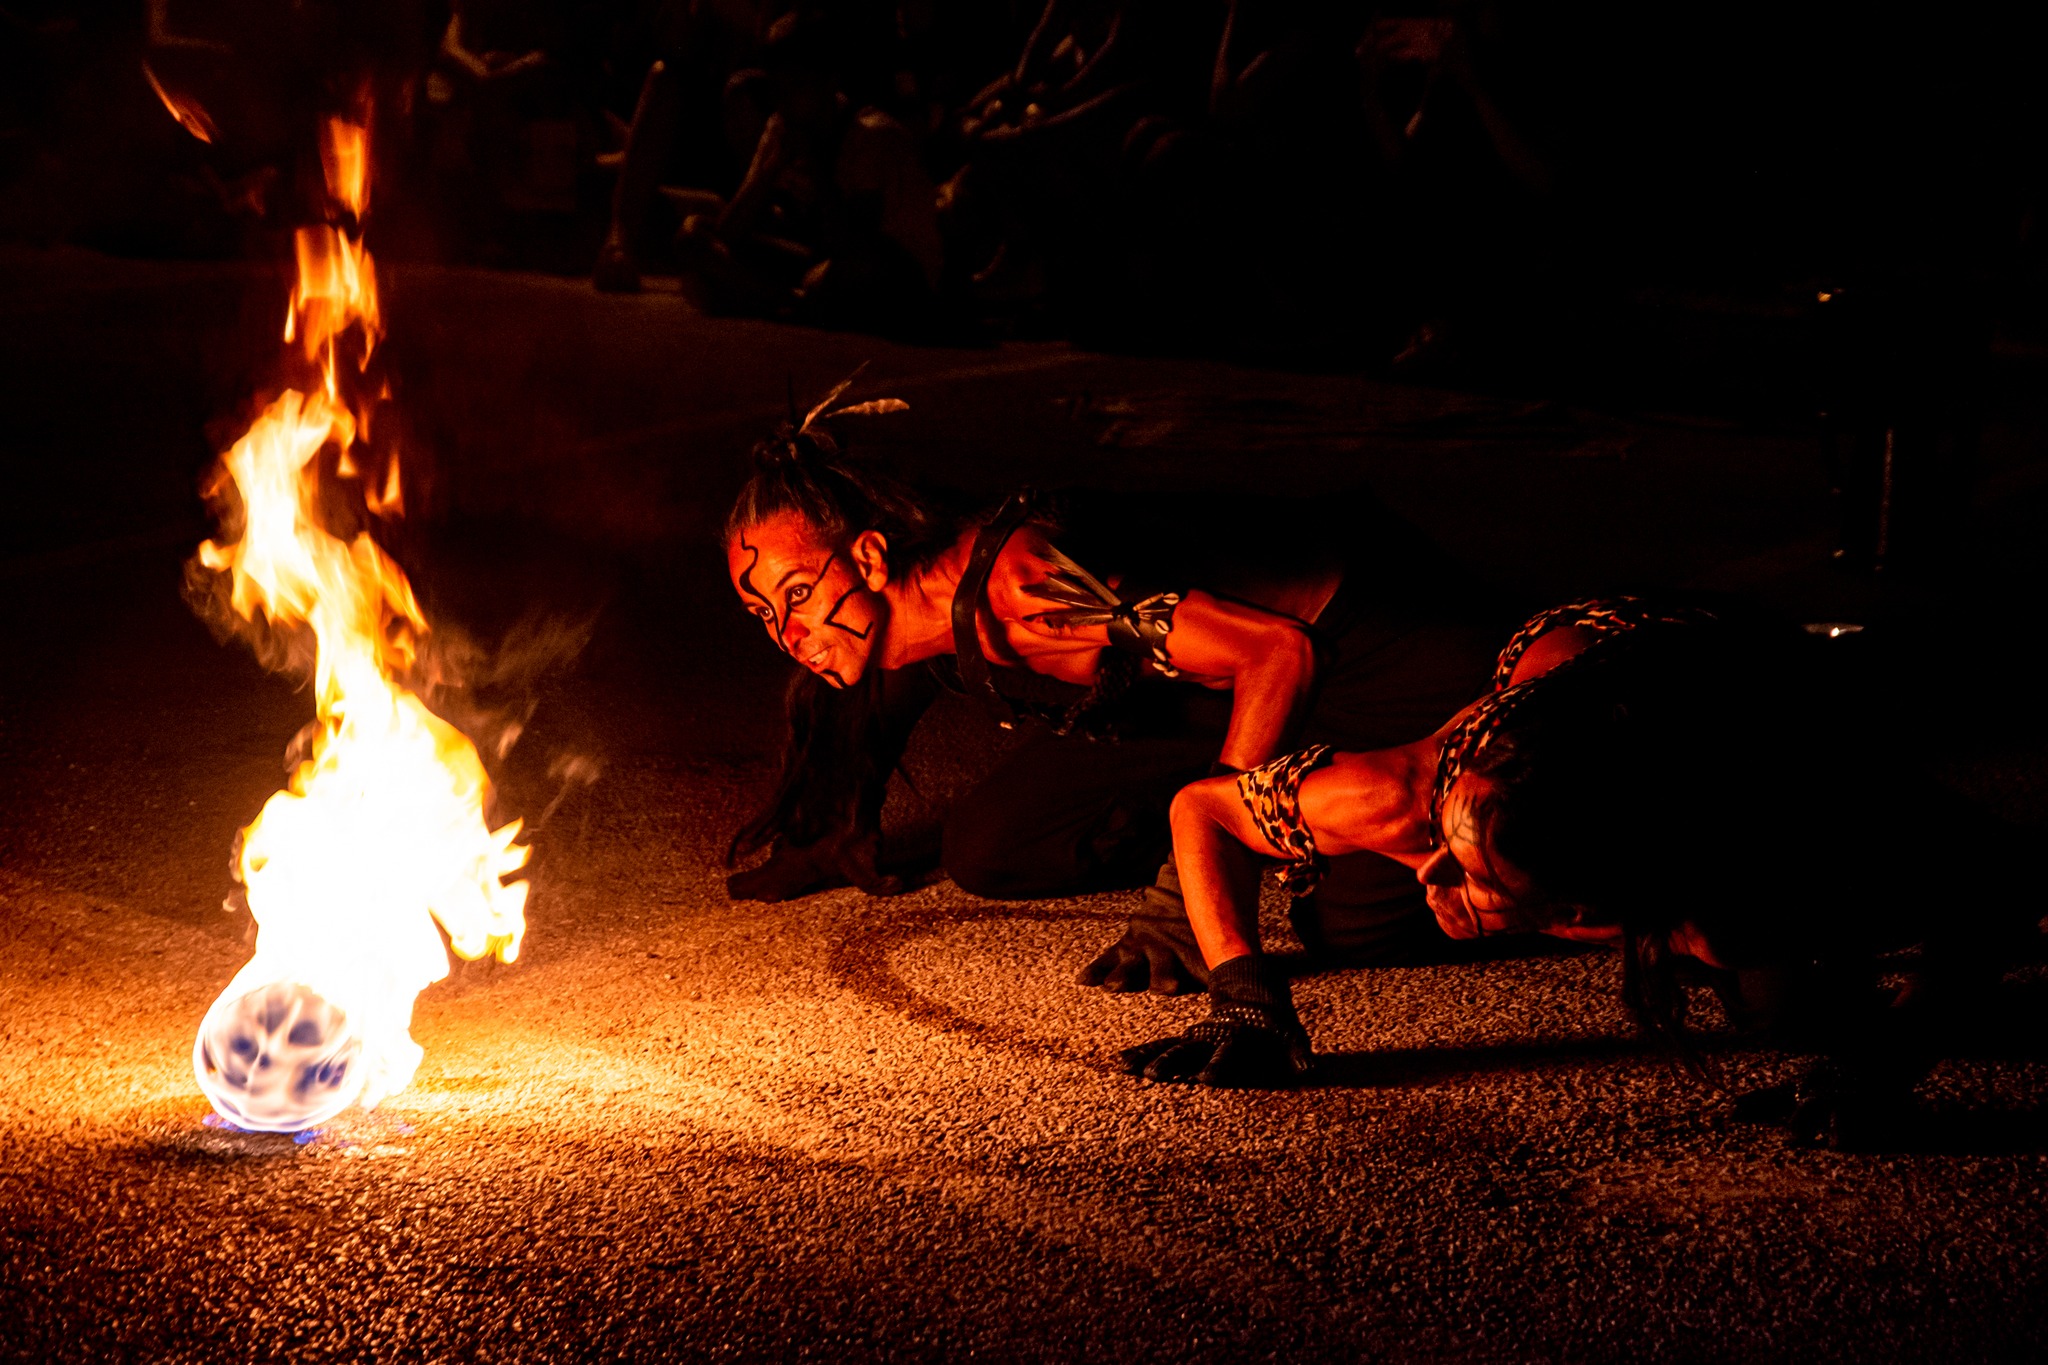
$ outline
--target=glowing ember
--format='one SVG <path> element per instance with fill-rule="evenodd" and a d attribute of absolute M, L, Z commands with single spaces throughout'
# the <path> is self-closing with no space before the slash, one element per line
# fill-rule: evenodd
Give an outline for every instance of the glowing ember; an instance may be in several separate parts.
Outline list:
<path fill-rule="evenodd" d="M 337 476 L 351 479 L 372 453 L 359 447 L 369 419 L 368 398 L 353 395 L 381 329 L 374 274 L 358 228 L 367 193 L 367 130 L 337 120 L 322 141 L 329 192 L 353 224 L 302 229 L 298 235 L 299 276 L 284 334 L 318 370 L 318 384 L 282 392 L 222 459 L 215 478 L 238 493 L 243 522 L 236 540 L 201 545 L 201 563 L 231 576 L 231 605 L 245 619 L 310 628 L 318 647 L 313 678 L 318 730 L 307 757 L 243 834 L 237 869 L 259 930 L 255 953 L 208 1012 L 193 1050 L 199 1084 L 221 1115 L 241 1127 L 293 1132 L 324 1121 L 358 1099 L 367 1108 L 407 1085 L 424 1054 L 408 1033 L 415 996 L 449 971 L 439 925 L 459 955 L 514 960 L 524 931 L 525 882 L 503 883 L 527 861 L 517 822 L 492 832 L 483 815 L 489 783 L 473 744 L 402 685 L 428 627 L 403 573 L 365 532 L 345 541 L 326 529 L 320 509 L 321 452 L 335 447 Z M 393 516 L 401 506 L 395 455 L 362 494 L 372 512 Z"/>

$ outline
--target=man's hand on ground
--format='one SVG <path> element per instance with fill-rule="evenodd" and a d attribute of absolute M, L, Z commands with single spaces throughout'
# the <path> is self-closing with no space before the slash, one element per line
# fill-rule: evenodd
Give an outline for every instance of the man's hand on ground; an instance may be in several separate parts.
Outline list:
<path fill-rule="evenodd" d="M 1212 1015 L 1183 1034 L 1125 1050 L 1120 1056 L 1126 1072 L 1154 1081 L 1183 1081 L 1219 1087 L 1280 1088 L 1300 1082 L 1313 1068 L 1312 1048 L 1294 1010 L 1287 982 L 1270 960 L 1257 953 L 1221 963 L 1211 974 Z"/>
<path fill-rule="evenodd" d="M 1213 1017 L 1180 1034 L 1126 1050 L 1120 1055 L 1126 1072 L 1161 1082 L 1183 1081 L 1224 1088 L 1281 1088 L 1300 1082 L 1313 1067 L 1312 1055 L 1307 1037 L 1264 1024 Z"/>

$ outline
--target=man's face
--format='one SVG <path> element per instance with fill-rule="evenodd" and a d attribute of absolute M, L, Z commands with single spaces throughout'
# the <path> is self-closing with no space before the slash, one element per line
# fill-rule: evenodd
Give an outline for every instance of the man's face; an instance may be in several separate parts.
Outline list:
<path fill-rule="evenodd" d="M 1543 932 L 1574 919 L 1571 907 L 1561 906 L 1543 896 L 1527 873 L 1500 857 L 1491 837 L 1492 783 L 1486 778 L 1468 774 L 1460 777 L 1447 794 L 1441 813 L 1443 843 L 1417 873 L 1425 888 L 1425 900 L 1444 932 L 1453 939 L 1469 939 L 1496 933 Z"/>
<path fill-rule="evenodd" d="M 745 607 L 759 618 L 780 649 L 837 688 L 851 686 L 863 676 L 879 644 L 886 621 L 886 602 L 879 591 L 887 572 L 879 571 L 881 539 L 870 532 L 857 539 L 851 552 L 833 551 L 798 513 L 783 513 L 737 534 L 728 545 L 728 568 L 735 589 Z M 856 557 L 871 562 L 865 574 L 855 561 Z"/>

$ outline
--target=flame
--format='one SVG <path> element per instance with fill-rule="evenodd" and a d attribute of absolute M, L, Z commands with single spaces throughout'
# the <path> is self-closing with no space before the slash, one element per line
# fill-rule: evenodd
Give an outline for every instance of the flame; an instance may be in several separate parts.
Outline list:
<path fill-rule="evenodd" d="M 295 235 L 298 276 L 288 311 L 284 335 L 285 342 L 299 341 L 307 360 L 321 360 L 328 396 L 337 397 L 333 343 L 352 327 L 359 326 L 363 344 L 358 370 L 366 368 L 383 330 L 372 261 L 360 242 L 338 227 L 324 225 L 300 228 Z"/>
<path fill-rule="evenodd" d="M 217 130 L 212 120 L 203 107 L 190 98 L 173 95 L 162 83 L 146 60 L 142 65 L 142 71 L 151 87 L 172 117 L 189 133 L 203 143 L 214 143 Z"/>
<path fill-rule="evenodd" d="M 330 119 L 323 125 L 321 143 L 323 169 L 330 194 L 338 204 L 359 221 L 365 216 L 368 204 L 369 169 L 367 124 L 341 119 Z"/>
<path fill-rule="evenodd" d="M 389 458 L 383 478 L 379 484 L 366 484 L 364 492 L 366 508 L 375 515 L 389 519 L 401 518 L 404 514 L 403 492 L 399 459 L 395 450 Z"/>
<path fill-rule="evenodd" d="M 370 397 L 352 393 L 382 330 L 371 258 L 351 231 L 326 225 L 298 233 L 298 274 L 285 334 L 317 368 L 318 382 L 279 394 L 221 460 L 217 478 L 232 482 L 245 513 L 238 538 L 202 544 L 200 562 L 230 576 L 230 604 L 246 619 L 310 628 L 317 646 L 313 689 L 318 729 L 309 753 L 243 834 L 236 868 L 259 931 L 255 952 L 210 1012 L 194 1054 L 202 1086 L 225 1116 L 244 1126 L 305 1127 L 357 1099 L 367 1108 L 408 1085 L 424 1054 L 408 1033 L 416 994 L 450 970 L 437 922 L 458 955 L 515 960 L 523 937 L 527 883 L 503 880 L 526 864 L 518 821 L 491 831 L 483 813 L 489 782 L 473 744 L 403 685 L 429 626 L 405 575 L 365 531 L 345 540 L 326 529 L 321 510 L 322 452 L 335 448 L 337 476 L 352 476 L 367 431 Z M 301 1013 L 279 1014 L 278 984 L 307 988 L 345 1016 L 351 1044 L 346 1096 L 313 1118 L 307 1108 L 256 1116 L 222 1077 L 235 1066 L 227 1051 L 259 1042 L 213 1035 L 216 1015 L 241 1001 L 271 1001 L 269 1027 L 300 1041 Z M 336 121 L 323 140 L 329 189 L 338 205 L 357 213 L 366 202 L 367 144 L 364 127 Z M 402 506 L 396 453 L 381 462 L 382 483 L 365 491 L 366 505 L 382 514 Z M 306 1085 L 343 1084 L 314 1066 Z"/>

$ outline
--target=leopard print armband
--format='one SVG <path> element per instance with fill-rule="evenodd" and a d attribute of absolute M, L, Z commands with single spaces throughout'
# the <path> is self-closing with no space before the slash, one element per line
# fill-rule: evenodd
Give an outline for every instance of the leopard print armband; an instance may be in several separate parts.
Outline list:
<path fill-rule="evenodd" d="M 1312 892 L 1323 874 L 1325 862 L 1316 850 L 1313 832 L 1301 818 L 1299 794 L 1301 783 L 1310 772 L 1330 762 L 1336 750 L 1325 743 L 1293 753 L 1241 773 L 1237 780 L 1238 792 L 1259 831 L 1283 860 L 1280 883 L 1291 896 L 1302 897 Z"/>

